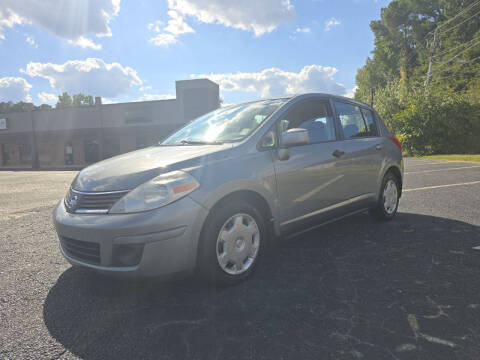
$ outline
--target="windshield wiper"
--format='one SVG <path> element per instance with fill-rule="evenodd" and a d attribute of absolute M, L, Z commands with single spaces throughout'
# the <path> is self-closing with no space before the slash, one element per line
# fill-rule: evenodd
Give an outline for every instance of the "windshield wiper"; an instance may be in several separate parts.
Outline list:
<path fill-rule="evenodd" d="M 224 143 L 220 141 L 215 141 L 211 142 L 203 141 L 185 140 L 181 140 L 179 143 L 183 145 L 220 145 Z"/>
<path fill-rule="evenodd" d="M 173 143 L 169 143 L 165 144 L 160 142 L 155 146 L 169 146 L 188 145 L 221 145 L 225 143 L 226 142 L 231 142 L 229 141 L 214 141 L 210 142 L 204 141 L 184 140 L 181 140 L 180 142 Z"/>

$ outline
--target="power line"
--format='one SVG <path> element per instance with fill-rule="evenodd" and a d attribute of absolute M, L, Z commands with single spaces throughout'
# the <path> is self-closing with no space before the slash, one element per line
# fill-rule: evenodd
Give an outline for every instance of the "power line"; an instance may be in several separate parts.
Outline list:
<path fill-rule="evenodd" d="M 457 71 L 449 75 L 441 77 L 435 77 L 433 80 L 433 81 L 440 80 L 448 78 L 455 76 L 459 76 L 459 71 Z M 480 56 L 479 56 L 472 59 L 461 64 L 459 65 L 461 66 L 474 62 L 480 59 Z M 480 69 L 475 73 L 475 77 L 478 74 L 480 74 Z M 445 70 L 440 70 L 443 71 L 450 71 L 447 69 Z"/>
<path fill-rule="evenodd" d="M 448 53 L 449 53 L 454 50 L 467 45 L 473 41 L 479 39 L 480 39 L 480 36 L 479 36 L 471 39 L 465 43 L 463 43 L 455 47 L 449 49 L 443 52 L 436 55 L 434 56 L 439 57 L 440 57 Z"/>
<path fill-rule="evenodd" d="M 445 76 L 441 77 L 437 77 L 432 80 L 434 81 L 441 80 L 455 76 L 457 76 L 459 75 L 458 72 L 455 72 L 455 73 Z M 460 65 L 465 65 L 465 64 L 473 62 L 480 59 L 480 56 L 466 62 Z M 478 71 L 475 74 L 475 75 L 480 74 L 480 70 L 476 70 Z"/>
<path fill-rule="evenodd" d="M 460 52 L 458 53 L 449 60 L 448 60 L 444 62 L 436 62 L 441 65 L 438 66 L 441 67 L 449 63 L 456 58 L 471 48 L 478 44 L 480 44 L 480 40 L 476 42 L 468 47 L 464 49 Z"/>
<path fill-rule="evenodd" d="M 480 4 L 480 0 L 477 0 L 462 10 L 456 15 L 454 17 L 439 25 L 424 36 L 421 40 L 415 38 L 415 43 L 419 45 L 425 49 L 425 50 L 429 51 L 423 43 L 422 43 L 426 38 L 430 34 L 437 32 L 438 30 L 446 25 L 458 17 L 462 15 L 472 8 L 478 4 Z M 443 31 L 437 33 L 437 36 L 445 33 L 459 26 L 474 17 L 478 14 L 480 14 L 480 11 L 458 24 L 454 26 Z M 406 65 L 413 59 L 416 54 L 412 53 L 406 61 Z M 461 46 L 455 47 L 457 48 Z M 449 51 L 454 49 L 450 49 Z M 447 53 L 447 52 L 443 53 L 443 54 Z"/>
<path fill-rule="evenodd" d="M 424 50 L 429 51 L 423 43 L 424 40 L 431 34 L 437 31 L 441 28 L 444 28 L 445 26 L 466 13 L 477 5 L 480 4 L 480 0 L 476 0 L 466 7 L 460 11 L 453 17 L 449 19 L 443 23 L 437 26 L 432 30 L 422 37 L 422 39 L 414 39 L 415 44 L 423 48 Z M 480 10 L 478 12 L 468 18 L 457 24 L 444 30 L 437 33 L 437 35 L 444 34 L 454 29 L 475 17 L 480 14 Z M 406 67 L 414 63 L 419 52 L 414 49 L 410 49 L 412 50 L 405 60 L 405 65 Z M 467 45 L 476 39 L 472 39 L 467 42 L 463 44 L 457 46 L 434 56 L 437 57 L 447 54 L 454 50 L 462 47 Z M 450 62 L 471 47 L 468 47 L 458 54 L 451 59 L 446 62 L 441 64 L 440 67 Z M 392 8 L 397 14 L 401 14 L 393 8 Z M 440 63 L 438 62 L 434 61 L 432 57 L 432 61 L 436 63 Z"/>
<path fill-rule="evenodd" d="M 457 15 L 450 19 L 445 22 L 439 26 L 439 28 L 443 27 L 447 24 L 463 14 L 478 4 L 480 4 L 480 0 L 475 1 L 473 2 L 468 6 L 459 12 Z"/>
<path fill-rule="evenodd" d="M 471 3 L 471 4 L 462 10 L 456 15 L 452 18 L 437 26 L 436 28 L 439 29 L 445 26 L 449 23 L 454 20 L 458 17 L 462 15 L 469 10 L 478 4 L 480 4 L 480 0 L 478 0 Z M 435 31 L 435 29 L 432 30 L 424 36 L 424 39 Z M 449 30 L 444 30 L 447 31 Z"/>
<path fill-rule="evenodd" d="M 430 53 L 429 58 L 429 63 L 425 85 L 428 86 L 432 76 L 432 70 L 434 53 L 436 45 L 437 38 L 438 28 L 437 28 L 434 33 L 433 44 L 432 44 Z"/>
<path fill-rule="evenodd" d="M 440 32 L 440 34 L 443 34 L 448 32 L 456 28 L 464 23 L 468 21 L 474 17 L 480 14 L 480 11 L 479 11 L 470 17 L 466 19 L 460 23 L 446 30 Z"/>
<path fill-rule="evenodd" d="M 416 60 L 416 56 L 419 55 L 418 50 L 415 48 L 413 48 L 410 54 L 407 58 L 405 62 L 406 66 L 413 64 L 413 61 Z M 420 40 L 415 39 L 415 37 L 414 36 L 414 41 L 416 45 L 420 45 L 425 51 L 429 51 L 421 42 Z"/>

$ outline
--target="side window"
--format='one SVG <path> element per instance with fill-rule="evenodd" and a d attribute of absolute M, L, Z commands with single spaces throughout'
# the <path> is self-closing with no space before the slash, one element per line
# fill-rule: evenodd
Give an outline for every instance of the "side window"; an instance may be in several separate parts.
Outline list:
<path fill-rule="evenodd" d="M 362 113 L 363 113 L 367 128 L 367 132 L 368 136 L 379 136 L 379 132 L 371 110 L 365 109 L 362 108 Z"/>
<path fill-rule="evenodd" d="M 302 128 L 308 130 L 310 139 L 310 143 L 315 143 L 336 140 L 334 121 L 328 102 L 320 100 L 307 100 L 296 105 L 284 115 L 278 123 L 279 133 L 294 128 Z"/>
<path fill-rule="evenodd" d="M 368 136 L 368 132 L 363 117 L 362 113 L 359 107 L 357 106 L 341 102 L 334 102 L 343 130 L 344 136 L 346 139 L 350 138 L 354 138 Z"/>
<path fill-rule="evenodd" d="M 260 148 L 264 149 L 275 148 L 277 145 L 277 134 L 275 128 L 275 126 L 271 126 L 273 127 L 265 134 L 260 142 Z"/>

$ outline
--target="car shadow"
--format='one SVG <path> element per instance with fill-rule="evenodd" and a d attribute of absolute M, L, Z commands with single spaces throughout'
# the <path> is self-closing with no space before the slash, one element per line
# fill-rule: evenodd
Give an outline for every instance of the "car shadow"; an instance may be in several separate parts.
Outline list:
<path fill-rule="evenodd" d="M 193 278 L 167 283 L 152 281 L 123 281 L 107 278 L 78 267 L 67 268 L 51 289 L 44 303 L 43 317 L 50 334 L 70 352 L 83 359 L 189 359 L 243 359 L 347 359 L 364 358 L 371 359 L 396 358 L 401 359 L 432 358 L 436 359 L 473 358 L 480 353 L 480 301 L 479 252 L 471 247 L 480 245 L 480 227 L 453 220 L 400 212 L 394 221 L 380 224 L 363 214 L 330 224 L 284 242 L 265 259 L 252 278 L 238 286 L 219 289 L 209 287 Z"/>

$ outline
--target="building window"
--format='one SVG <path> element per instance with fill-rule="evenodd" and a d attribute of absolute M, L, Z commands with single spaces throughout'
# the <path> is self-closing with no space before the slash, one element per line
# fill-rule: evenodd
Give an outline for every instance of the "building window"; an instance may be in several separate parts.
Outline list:
<path fill-rule="evenodd" d="M 87 163 L 93 163 L 98 162 L 100 157 L 99 154 L 99 145 L 98 141 L 94 140 L 86 140 L 84 141 L 85 161 Z"/>

